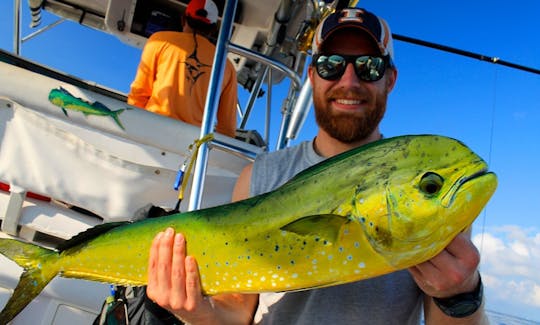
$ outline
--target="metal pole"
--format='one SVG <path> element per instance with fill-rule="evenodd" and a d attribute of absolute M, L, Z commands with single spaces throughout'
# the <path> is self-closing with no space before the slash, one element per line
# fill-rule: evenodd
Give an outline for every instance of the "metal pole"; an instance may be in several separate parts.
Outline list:
<path fill-rule="evenodd" d="M 247 122 L 250 117 L 253 106 L 261 88 L 262 82 L 266 75 L 269 68 L 268 66 L 264 65 L 262 72 L 263 73 L 260 73 L 255 82 L 252 88 L 246 107 L 246 111 L 240 123 L 239 129 L 244 129 L 246 126 Z"/>
<path fill-rule="evenodd" d="M 287 97 L 284 102 L 282 109 L 282 119 L 280 129 L 276 146 L 276 150 L 283 149 L 289 145 L 289 140 L 286 136 L 286 133 L 289 128 L 291 117 L 291 111 L 295 104 L 296 100 L 296 96 L 297 90 L 290 85 Z"/>
<path fill-rule="evenodd" d="M 280 62 L 249 49 L 232 43 L 229 43 L 229 50 L 231 53 L 235 53 L 258 62 L 268 65 L 271 68 L 282 72 L 286 74 L 290 78 L 294 85 L 295 89 L 300 89 L 302 84 L 301 78 L 296 71 L 291 69 L 284 64 Z"/>
<path fill-rule="evenodd" d="M 306 82 L 302 88 L 299 95 L 296 103 L 292 113 L 291 122 L 289 126 L 287 131 L 286 138 L 290 140 L 295 139 L 303 126 L 305 121 L 307 117 L 313 101 L 312 95 L 312 91 L 311 82 Z"/>
<path fill-rule="evenodd" d="M 213 65 L 205 106 L 205 111 L 203 117 L 203 122 L 201 128 L 200 139 L 212 132 L 215 123 L 217 110 L 221 91 L 221 86 L 227 58 L 227 48 L 231 33 L 237 4 L 237 0 L 226 0 L 225 7 L 222 17 Z M 200 209 L 208 159 L 209 148 L 207 143 L 203 143 L 200 147 L 193 176 L 193 182 L 188 209 L 189 211 L 193 210 Z"/>
<path fill-rule="evenodd" d="M 62 18 L 58 20 L 36 31 L 26 36 L 21 39 L 21 43 L 23 43 L 31 39 L 31 38 L 35 37 L 44 32 L 58 25 L 66 20 L 65 18 Z"/>
<path fill-rule="evenodd" d="M 268 145 L 270 141 L 270 135 L 271 117 L 272 95 L 272 77 L 273 79 L 272 73 L 273 75 L 272 70 L 268 70 L 267 87 L 267 97 L 266 106 L 265 131 L 265 135 L 264 135 L 266 144 L 267 143 Z"/>
<path fill-rule="evenodd" d="M 20 55 L 20 42 L 21 32 L 20 28 L 21 12 L 21 1 L 19 0 L 15 0 L 14 3 L 14 31 L 13 46 L 13 50 L 16 55 Z"/>

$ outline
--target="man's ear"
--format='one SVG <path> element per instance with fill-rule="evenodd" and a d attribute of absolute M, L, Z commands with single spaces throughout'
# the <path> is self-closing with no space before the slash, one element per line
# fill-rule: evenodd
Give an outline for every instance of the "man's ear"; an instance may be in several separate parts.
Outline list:
<path fill-rule="evenodd" d="M 396 68 L 388 68 L 386 72 L 387 76 L 387 83 L 386 81 L 387 92 L 390 93 L 393 89 L 397 80 L 398 73 Z"/>
<path fill-rule="evenodd" d="M 310 64 L 308 66 L 308 77 L 311 83 L 313 84 L 313 75 L 314 71 L 313 66 L 314 65 Z"/>

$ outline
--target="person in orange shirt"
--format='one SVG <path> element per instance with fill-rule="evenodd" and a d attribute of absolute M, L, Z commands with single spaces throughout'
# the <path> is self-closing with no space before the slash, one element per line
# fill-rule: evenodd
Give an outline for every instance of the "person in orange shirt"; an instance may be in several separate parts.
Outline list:
<path fill-rule="evenodd" d="M 215 50 L 215 45 L 207 38 L 216 30 L 218 14 L 218 8 L 212 0 L 192 0 L 188 5 L 182 19 L 183 32 L 169 31 L 160 31 L 151 35 L 143 49 L 139 66 L 128 96 L 128 103 L 141 108 L 195 125 L 201 126 Z M 216 132 L 235 138 L 236 124 L 237 84 L 236 73 L 231 62 L 226 60 L 217 116 Z"/>

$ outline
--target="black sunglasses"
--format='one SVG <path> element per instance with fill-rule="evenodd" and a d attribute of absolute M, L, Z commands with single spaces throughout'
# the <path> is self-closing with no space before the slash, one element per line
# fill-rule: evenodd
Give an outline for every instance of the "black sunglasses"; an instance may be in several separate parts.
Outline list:
<path fill-rule="evenodd" d="M 342 77 L 348 64 L 352 63 L 356 74 L 359 79 L 364 81 L 371 82 L 376 81 L 382 78 L 389 63 L 388 56 L 382 57 L 363 55 L 358 56 L 354 55 L 326 54 L 318 54 L 313 57 L 312 63 L 315 67 L 317 72 L 320 77 L 326 80 L 336 80 Z"/>

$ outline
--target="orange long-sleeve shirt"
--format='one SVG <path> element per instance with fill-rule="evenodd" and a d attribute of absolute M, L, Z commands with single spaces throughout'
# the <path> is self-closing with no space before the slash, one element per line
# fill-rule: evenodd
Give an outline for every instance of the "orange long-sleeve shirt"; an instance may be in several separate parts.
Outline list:
<path fill-rule="evenodd" d="M 188 123 L 200 126 L 202 122 L 207 92 L 215 50 L 215 46 L 203 36 L 180 32 L 162 31 L 153 34 L 148 40 L 142 52 L 140 63 L 128 97 L 128 103 L 153 112 L 181 120 Z M 237 84 L 236 73 L 231 62 L 226 60 L 221 94 L 218 107 L 216 131 L 223 134 L 233 137 L 235 136 L 236 124 Z"/>

